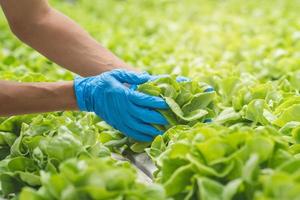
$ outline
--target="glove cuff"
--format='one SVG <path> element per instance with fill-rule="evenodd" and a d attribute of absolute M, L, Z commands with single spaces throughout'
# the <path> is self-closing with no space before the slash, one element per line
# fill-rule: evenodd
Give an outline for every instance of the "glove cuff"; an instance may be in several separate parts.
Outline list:
<path fill-rule="evenodd" d="M 85 84 L 86 86 L 84 79 L 85 78 L 77 77 L 76 77 L 74 81 L 74 89 L 76 97 L 77 105 L 80 111 L 88 111 L 87 107 L 86 107 L 84 91 L 85 89 Z"/>

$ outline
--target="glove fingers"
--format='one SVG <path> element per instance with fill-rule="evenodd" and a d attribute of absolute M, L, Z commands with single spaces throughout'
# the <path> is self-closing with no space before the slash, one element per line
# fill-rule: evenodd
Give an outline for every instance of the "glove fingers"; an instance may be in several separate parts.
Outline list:
<path fill-rule="evenodd" d="M 112 76 L 116 79 L 122 83 L 135 84 L 142 84 L 146 82 L 150 79 L 150 75 L 146 73 L 139 73 L 131 71 L 121 70 L 123 69 L 117 69 L 112 72 L 111 75 Z"/>
<path fill-rule="evenodd" d="M 163 134 L 163 132 L 158 130 L 152 126 L 148 124 L 146 124 L 137 119 L 133 117 L 131 117 L 131 118 L 127 120 L 126 125 L 132 129 L 133 129 L 144 134 L 144 135 L 155 136 Z"/>
<path fill-rule="evenodd" d="M 130 101 L 136 105 L 149 108 L 156 109 L 168 109 L 169 107 L 165 101 L 162 98 L 148 95 L 136 91 L 132 91 L 131 89 L 129 97 Z"/>
<path fill-rule="evenodd" d="M 178 76 L 177 78 L 176 76 L 176 81 L 180 83 L 181 82 L 187 82 L 192 81 L 188 78 L 183 76 Z"/>
<path fill-rule="evenodd" d="M 146 123 L 153 124 L 163 125 L 167 125 L 168 123 L 168 122 L 163 116 L 163 115 L 156 111 L 145 108 L 142 108 L 131 103 L 130 102 L 128 112 L 134 117 Z"/>
<path fill-rule="evenodd" d="M 214 92 L 215 91 L 214 88 L 210 86 L 211 87 L 209 87 L 203 92 Z"/>
<path fill-rule="evenodd" d="M 154 81 L 160 78 L 168 77 L 170 75 L 164 74 L 162 75 L 151 75 L 150 81 Z"/>
<path fill-rule="evenodd" d="M 146 135 L 140 132 L 130 128 L 129 127 L 125 125 L 122 129 L 123 130 L 119 130 L 122 132 L 127 136 L 132 138 L 138 141 L 145 142 L 151 142 L 153 139 L 154 138 L 148 135 Z"/>
<path fill-rule="evenodd" d="M 139 130 L 139 129 L 135 127 L 142 127 L 145 125 L 137 122 L 127 111 L 128 104 L 130 103 L 125 96 L 122 95 L 118 96 L 120 95 L 116 96 L 108 96 L 108 102 L 109 102 L 113 103 L 114 107 L 110 107 L 110 113 L 113 112 L 114 114 L 110 116 L 109 122 L 112 126 L 120 131 L 127 136 L 134 138 L 135 140 L 144 141 L 151 141 L 154 139 L 150 136 L 152 135 L 147 135 Z M 120 102 L 125 103 L 123 104 L 119 104 Z"/>
<path fill-rule="evenodd" d="M 169 75 L 164 74 L 162 75 L 151 75 L 150 81 L 154 81 L 160 78 L 169 77 L 171 76 Z M 177 76 L 176 79 L 177 82 L 186 82 L 191 81 L 189 78 L 182 76 Z"/>

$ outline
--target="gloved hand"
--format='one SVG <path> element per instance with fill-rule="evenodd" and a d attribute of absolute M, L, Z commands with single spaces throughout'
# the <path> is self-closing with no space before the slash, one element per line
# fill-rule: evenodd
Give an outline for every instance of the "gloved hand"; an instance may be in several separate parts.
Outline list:
<path fill-rule="evenodd" d="M 181 82 L 187 82 L 192 80 L 187 77 L 181 76 L 177 76 L 176 79 L 176 81 L 180 83 Z M 163 75 L 151 75 L 150 81 L 155 81 L 157 79 L 165 77 L 166 77 L 170 76 L 165 74 Z M 211 86 L 210 86 L 203 92 L 213 92 L 214 90 L 215 89 Z"/>
<path fill-rule="evenodd" d="M 181 76 L 177 76 L 176 79 L 176 81 L 180 83 L 181 82 L 187 82 L 191 81 L 191 79 L 187 77 Z M 151 76 L 149 81 L 155 81 L 157 79 L 165 77 L 167 77 L 170 75 L 164 74 L 162 75 L 149 75 Z M 204 91 L 205 92 L 211 92 L 215 91 L 213 87 L 212 86 L 208 86 Z M 205 119 L 204 123 L 211 123 L 212 121 L 212 119 L 208 118 L 209 119 Z M 136 90 L 138 86 L 137 85 L 133 85 L 132 84 L 131 89 Z"/>
<path fill-rule="evenodd" d="M 151 81 L 153 81 L 160 78 L 167 77 L 170 75 L 164 74 L 162 75 L 151 75 L 150 80 Z M 185 82 L 190 81 L 190 79 L 186 77 L 182 76 L 177 76 L 176 79 L 177 82 Z"/>
<path fill-rule="evenodd" d="M 95 112 L 99 116 L 105 121 L 113 127 L 128 136 L 140 141 L 149 142 L 156 136 L 163 133 L 149 124 L 167 125 L 168 123 L 164 117 L 158 112 L 153 109 L 168 109 L 168 106 L 162 98 L 151 96 L 132 90 L 125 86 L 124 84 L 132 84 L 137 85 L 142 84 L 150 80 L 151 76 L 145 73 L 141 74 L 120 69 L 118 70 L 113 70 L 96 76 L 85 78 L 76 78 L 74 82 L 74 87 L 78 106 L 81 111 Z"/>
<path fill-rule="evenodd" d="M 150 77 L 148 81 L 154 81 L 160 78 L 166 77 L 170 76 L 166 74 L 160 75 L 151 75 L 150 76 L 147 72 L 144 72 L 144 73 L 149 75 L 149 76 Z M 190 79 L 186 77 L 182 76 L 178 76 L 177 78 L 176 76 L 176 81 L 179 82 L 191 81 L 190 80 Z M 133 90 L 135 90 L 139 87 L 138 86 L 134 84 L 129 87 Z"/>

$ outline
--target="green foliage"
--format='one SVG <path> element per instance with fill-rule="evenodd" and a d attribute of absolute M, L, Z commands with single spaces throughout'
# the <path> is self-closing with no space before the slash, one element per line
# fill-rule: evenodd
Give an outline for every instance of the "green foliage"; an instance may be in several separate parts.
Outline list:
<path fill-rule="evenodd" d="M 120 199 L 133 200 L 137 199 L 230 200 L 248 199 L 263 200 L 299 200 L 300 176 L 300 65 L 299 0 L 257 0 L 245 1 L 233 0 L 223 1 L 189 0 L 182 1 L 172 0 L 151 1 L 147 0 L 128 0 L 94 1 L 82 0 L 70 1 L 50 0 L 51 4 L 77 21 L 104 45 L 130 64 L 154 74 L 168 74 L 172 75 L 139 86 L 139 91 L 164 98 L 170 107 L 167 111 L 159 111 L 169 120 L 170 126 L 156 128 L 166 131 L 164 135 L 156 137 L 152 143 L 137 143 L 125 137 L 92 114 L 71 112 L 36 115 L 16 116 L 0 119 L 0 170 L 1 196 L 5 199 L 37 200 L 74 199 Z M 28 82 L 43 81 L 72 80 L 74 75 L 57 66 L 12 37 L 3 14 L 0 14 L 0 79 Z M 116 161 L 110 157 L 111 152 L 119 153 L 125 148 L 129 148 L 134 152 L 146 152 L 157 165 L 153 184 L 146 185 L 139 182 L 134 168 L 129 163 Z M 175 75 L 188 76 L 193 81 L 181 83 L 175 81 Z M 207 85 L 214 86 L 215 92 L 204 93 Z M 208 119 L 212 119 L 212 123 L 205 123 Z"/>
<path fill-rule="evenodd" d="M 148 83 L 139 86 L 138 91 L 155 96 L 160 96 L 164 98 L 171 109 L 166 111 L 160 110 L 161 114 L 166 118 L 170 125 L 168 128 L 171 126 L 182 124 L 194 124 L 197 122 L 203 122 L 205 119 L 214 117 L 213 102 L 215 95 L 215 91 L 209 92 L 204 91 L 210 87 L 204 83 L 200 83 L 196 80 L 187 82 L 182 82 L 180 83 L 176 82 L 175 78 L 168 77 L 164 77 Z"/>
<path fill-rule="evenodd" d="M 41 172 L 41 181 L 43 186 L 37 191 L 34 190 L 28 187 L 23 190 L 19 199 L 22 200 L 34 199 L 41 200 L 70 200 L 111 199 L 120 199 L 129 200 L 134 199 L 149 200 L 153 199 L 164 200 L 165 198 L 164 190 L 161 186 L 157 185 L 146 186 L 135 181 L 136 177 L 135 170 L 127 163 L 119 163 L 110 158 L 103 158 L 89 159 L 73 159 L 63 162 L 59 168 L 59 173 Z"/>
<path fill-rule="evenodd" d="M 162 183 L 164 186 L 168 195 L 178 199 L 243 199 L 257 199 L 271 195 L 276 199 L 296 198 L 298 196 L 294 192 L 300 185 L 300 183 L 297 177 L 300 162 L 296 152 L 292 150 L 290 143 L 292 136 L 283 138 L 281 133 L 273 128 L 267 126 L 254 129 L 246 126 L 230 128 L 218 125 L 198 124 L 192 127 L 184 126 L 178 126 L 170 129 L 162 136 L 157 137 L 147 151 L 158 166 L 158 171 L 156 175 L 157 182 Z M 281 175 L 289 177 L 286 182 L 278 186 L 276 181 L 275 183 L 269 180 Z M 281 194 L 272 194 L 268 190 L 276 191 L 277 187 L 286 187 L 292 188 Z"/>
<path fill-rule="evenodd" d="M 204 92 L 209 87 L 207 84 L 201 83 L 195 80 L 188 82 L 177 82 L 175 77 L 163 77 L 165 78 L 160 78 L 152 82 L 148 82 L 139 86 L 137 90 L 144 93 L 155 96 L 159 96 L 165 99 L 169 107 L 167 110 L 158 110 L 167 120 L 170 123 L 166 126 L 154 125 L 159 130 L 165 131 L 171 127 L 178 125 L 191 125 L 210 119 L 215 116 L 215 110 L 214 101 L 216 94 L 214 91 L 208 92 Z M 145 148 L 151 144 L 149 143 L 145 143 L 137 142 L 129 138 L 124 137 L 117 131 L 113 129 L 103 122 L 98 124 L 101 130 L 100 141 L 107 147 L 116 152 L 122 147 L 122 149 L 129 147 L 134 152 L 139 153 L 144 152 Z"/>

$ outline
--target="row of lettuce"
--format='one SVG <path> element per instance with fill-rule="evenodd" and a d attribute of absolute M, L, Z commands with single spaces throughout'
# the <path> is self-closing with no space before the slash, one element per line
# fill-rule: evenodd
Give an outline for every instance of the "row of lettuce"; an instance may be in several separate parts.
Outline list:
<path fill-rule="evenodd" d="M 141 86 L 137 89 L 143 92 L 164 97 L 171 108 L 167 111 L 160 111 L 170 123 L 170 127 L 156 127 L 167 131 L 163 136 L 159 136 L 151 143 L 139 143 L 124 137 L 92 114 L 66 112 L 42 115 L 20 116 L 2 119 L 0 124 L 1 148 L 0 177 L 2 194 L 7 198 L 34 199 L 168 199 L 269 199 L 298 199 L 300 161 L 298 156 L 300 149 L 300 100 L 299 91 L 288 82 L 281 84 L 281 80 L 260 84 L 240 86 L 235 92 L 242 95 L 217 95 L 225 91 L 227 84 L 218 84 L 216 91 L 208 90 L 209 86 L 196 80 L 178 83 L 175 77 L 165 77 Z M 137 153 L 146 151 L 158 167 L 154 175 L 156 184 L 146 185 L 137 181 L 135 169 L 126 162 L 116 161 L 111 158 L 111 152 L 118 153 L 120 148 L 128 148 Z M 237 98 L 247 101 L 241 108 L 227 107 Z"/>
<path fill-rule="evenodd" d="M 70 4 L 56 0 L 50 0 L 51 3 L 77 21 L 103 44 L 132 65 L 155 74 L 177 74 L 188 76 L 193 81 L 177 83 L 175 76 L 165 77 L 137 87 L 140 92 L 163 97 L 171 108 L 167 111 L 160 111 L 169 122 L 169 126 L 155 128 L 167 131 L 164 135 L 156 137 L 152 143 L 139 143 L 126 138 L 91 113 L 64 112 L 36 115 L 16 116 L 0 119 L 0 169 L 1 197 L 5 199 L 36 200 L 90 200 L 95 199 L 116 200 L 192 200 L 196 199 L 207 200 L 280 200 L 284 199 L 299 200 L 300 178 L 300 92 L 300 54 L 299 12 L 300 4 L 293 0 L 279 1 L 267 0 L 263 2 L 256 0 L 244 2 L 233 0 L 223 2 L 199 0 L 186 0 L 184 5 L 175 1 L 96 1 L 77 0 Z M 73 80 L 73 75 L 50 62 L 12 37 L 4 18 L 0 18 L 0 80 L 15 80 L 27 82 L 66 80 Z M 112 158 L 111 153 L 120 153 L 120 149 L 128 149 L 136 153 L 146 152 L 157 166 L 153 185 L 140 182 L 135 168 L 128 162 L 117 161 Z M 134 14 L 137 10 L 141 10 L 138 17 Z"/>

